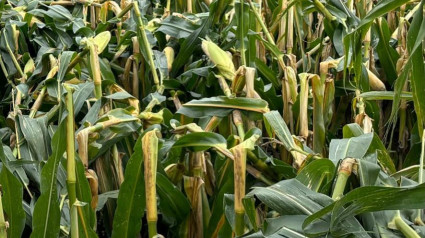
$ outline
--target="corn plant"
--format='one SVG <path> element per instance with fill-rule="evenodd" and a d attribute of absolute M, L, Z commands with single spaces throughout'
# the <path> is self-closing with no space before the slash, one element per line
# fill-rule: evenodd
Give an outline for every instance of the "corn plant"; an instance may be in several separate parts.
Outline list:
<path fill-rule="evenodd" d="M 52 0 L 0 0 L 0 231 L 0 237 L 113 237 L 187 237 L 191 238 L 240 237 L 425 237 L 424 211 L 425 207 L 424 161 L 425 157 L 425 0 L 419 0 L 166 0 L 76 1 Z"/>

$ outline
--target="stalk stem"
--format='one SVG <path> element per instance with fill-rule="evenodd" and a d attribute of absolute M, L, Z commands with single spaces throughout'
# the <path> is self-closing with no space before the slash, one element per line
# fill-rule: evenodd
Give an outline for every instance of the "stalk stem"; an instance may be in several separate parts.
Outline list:
<path fill-rule="evenodd" d="M 401 212 L 397 211 L 397 215 L 395 216 L 394 221 L 396 228 L 407 238 L 420 238 L 420 237 L 405 221 L 401 218 L 400 213 Z"/>
<path fill-rule="evenodd" d="M 261 17 L 257 11 L 255 6 L 254 5 L 251 0 L 248 0 L 248 1 L 253 12 L 264 33 L 265 34 L 267 39 L 270 43 L 275 44 L 275 42 L 267 27 Z"/>
<path fill-rule="evenodd" d="M 164 14 L 166 16 L 170 15 L 171 11 L 171 0 L 167 0 L 166 9 L 165 7 L 164 11 L 165 9 Z"/>
<path fill-rule="evenodd" d="M 3 31 L 3 36 L 5 40 L 7 50 L 10 56 L 15 67 L 22 78 L 25 78 L 26 76 L 22 70 L 19 64 L 19 63 L 16 58 L 14 53 L 11 49 L 5 33 Z"/>
<path fill-rule="evenodd" d="M 420 4 L 417 4 L 413 9 L 408 12 L 410 13 L 407 13 L 404 17 L 404 18 L 407 22 L 414 14 L 419 8 Z M 397 35 L 399 31 L 399 27 L 397 27 L 394 31 L 391 36 L 391 38 L 396 39 L 397 39 Z"/>
<path fill-rule="evenodd" d="M 244 212 L 236 212 L 235 221 L 235 232 L 236 236 L 240 236 L 244 234 Z"/>
<path fill-rule="evenodd" d="M 161 93 L 163 92 L 162 83 L 158 76 L 153 58 L 153 55 L 152 50 L 145 31 L 145 27 L 141 17 L 141 15 L 140 11 L 138 7 L 138 2 L 136 1 L 134 2 L 133 3 L 134 7 L 134 11 L 136 18 L 136 23 L 139 28 L 140 32 L 140 35 L 138 34 L 139 41 L 141 41 L 147 55 L 149 64 L 150 65 L 153 77 L 154 83 L 157 87 L 157 91 Z"/>
<path fill-rule="evenodd" d="M 192 0 L 188 0 L 186 1 L 187 7 L 187 11 L 188 13 L 192 13 Z"/>
<path fill-rule="evenodd" d="M 139 72 L 139 63 L 140 65 L 139 59 L 136 55 L 140 53 L 140 48 L 139 43 L 137 39 L 137 37 L 132 37 L 133 52 L 133 56 L 134 60 L 133 64 L 132 89 L 132 93 L 134 97 L 139 98 L 139 90 L 140 84 L 138 72 Z"/>
<path fill-rule="evenodd" d="M 293 45 L 294 29 L 294 7 L 291 7 L 288 11 L 288 18 L 287 23 L 288 21 L 287 27 L 286 46 L 287 52 L 288 54 L 292 54 Z"/>
<path fill-rule="evenodd" d="M 366 68 L 370 69 L 370 55 L 371 47 L 370 49 L 371 41 L 371 30 L 370 27 L 366 34 L 364 41 L 364 58 L 368 59 L 367 60 L 366 64 Z M 372 8 L 373 1 L 368 2 L 370 3 L 366 3 L 365 10 L 366 13 L 368 13 Z"/>
<path fill-rule="evenodd" d="M 157 235 L 157 222 L 155 221 L 148 221 L 148 228 L 149 238 L 151 238 Z"/>
<path fill-rule="evenodd" d="M 311 80 L 312 83 L 313 99 L 313 148 L 315 152 L 320 153 L 324 153 L 325 147 L 325 128 L 324 123 L 323 112 L 325 84 L 327 68 L 323 65 L 327 63 L 325 62 L 320 65 L 321 70 L 320 77 L 313 77 Z M 323 67 L 326 68 L 324 71 Z"/>
<path fill-rule="evenodd" d="M 246 171 L 254 177 L 258 179 L 264 183 L 269 186 L 274 185 L 272 184 L 276 183 L 267 178 L 258 170 L 252 166 L 248 164 L 247 163 L 246 170 Z"/>
<path fill-rule="evenodd" d="M 71 71 L 82 59 L 89 51 L 86 47 L 85 49 L 84 49 L 79 53 L 77 55 L 71 62 L 68 67 L 66 71 L 67 72 Z"/>
<path fill-rule="evenodd" d="M 332 199 L 337 200 L 338 200 L 341 195 L 343 195 L 348 178 L 351 175 L 345 172 L 340 172 L 338 175 L 338 176 L 335 187 L 333 192 Z"/>
<path fill-rule="evenodd" d="M 0 54 L 0 66 L 2 70 L 4 75 L 6 78 L 8 82 L 12 87 L 12 88 L 16 90 L 16 86 L 15 85 L 8 77 L 9 76 L 7 71 L 3 60 Z"/>
<path fill-rule="evenodd" d="M 41 90 L 38 96 L 31 109 L 29 116 L 29 117 L 33 119 L 42 103 L 43 99 L 45 95 L 46 90 L 46 86 L 44 86 Z"/>
<path fill-rule="evenodd" d="M 268 42 L 276 46 L 275 42 L 267 27 L 259 14 L 256 9 L 251 0 L 248 0 L 249 3 L 251 8 L 254 13 L 255 16 L 263 31 L 266 36 Z M 278 61 L 278 63 L 282 70 L 284 70 L 286 66 L 283 60 L 283 57 L 278 55 L 275 55 Z"/>
<path fill-rule="evenodd" d="M 75 150 L 74 127 L 74 109 L 72 93 L 73 90 L 70 85 L 64 84 L 64 88 L 65 88 L 67 92 L 66 99 L 66 106 L 68 113 L 66 120 L 66 129 L 67 143 L 66 147 L 67 157 L 67 183 L 69 200 L 69 204 L 71 216 L 71 238 L 78 238 L 78 215 L 76 207 L 74 205 L 77 200 L 76 193 L 76 182 L 75 159 Z"/>
<path fill-rule="evenodd" d="M 337 20 L 336 19 L 336 17 L 332 15 L 324 5 L 318 0 L 313 0 L 313 3 L 316 7 L 325 17 L 326 18 L 331 21 Z"/>
<path fill-rule="evenodd" d="M 356 163 L 355 159 L 351 158 L 347 158 L 341 162 L 340 167 L 338 172 L 338 176 L 334 189 L 332 196 L 332 200 L 337 200 L 342 196 L 346 186 L 348 178 L 349 178 L 351 174 L 353 169 L 353 165 Z"/>
<path fill-rule="evenodd" d="M 214 116 L 213 116 L 205 127 L 204 131 L 209 132 L 210 132 L 216 128 L 219 124 L 221 121 L 218 117 Z"/>
<path fill-rule="evenodd" d="M 422 135 L 422 139 L 421 150 L 420 163 L 418 176 L 418 184 L 422 184 L 423 182 L 423 174 L 425 155 L 425 130 L 424 130 Z M 415 223 L 418 224 L 423 225 L 424 223 L 423 224 L 421 213 L 422 215 L 422 210 L 420 209 L 416 212 L 418 213 L 416 218 L 415 219 Z"/>
<path fill-rule="evenodd" d="M 130 3 L 126 6 L 116 15 L 116 18 L 120 19 L 121 18 L 129 11 L 133 8 L 133 2 Z"/>
<path fill-rule="evenodd" d="M 244 0 L 240 0 L 239 17 L 239 22 L 238 27 L 240 39 L 239 38 L 240 43 L 240 47 L 239 52 L 240 50 L 241 63 L 242 65 L 246 65 L 245 47 L 244 40 L 244 36 L 243 32 L 244 28 Z"/>
<path fill-rule="evenodd" d="M 300 97 L 299 122 L 299 135 L 304 138 L 307 139 L 308 135 L 308 114 L 307 116 L 308 110 L 308 88 L 309 90 L 308 83 L 308 76 L 303 74 L 300 74 Z"/>

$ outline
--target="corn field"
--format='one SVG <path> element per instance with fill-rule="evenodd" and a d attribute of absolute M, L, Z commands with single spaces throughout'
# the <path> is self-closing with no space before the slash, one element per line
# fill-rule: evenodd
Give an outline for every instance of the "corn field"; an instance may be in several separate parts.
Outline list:
<path fill-rule="evenodd" d="M 61 237 L 82 238 L 103 237 L 122 238 L 185 237 L 192 238 L 331 237 L 412 238 L 425 237 L 425 180 L 425 0 L 100 0 L 0 0 L 0 238 L 13 237 L 50 238 Z"/>

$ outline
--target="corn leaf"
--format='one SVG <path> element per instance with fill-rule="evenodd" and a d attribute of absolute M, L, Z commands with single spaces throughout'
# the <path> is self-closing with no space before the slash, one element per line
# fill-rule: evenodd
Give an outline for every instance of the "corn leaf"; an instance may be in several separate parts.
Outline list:
<path fill-rule="evenodd" d="M 330 160 L 324 159 L 319 159 L 321 160 L 316 160 L 310 163 L 306 166 L 300 170 L 296 177 L 297 181 L 298 180 L 310 189 L 316 192 L 322 192 L 329 188 L 329 184 L 332 182 L 335 175 L 335 166 Z"/>
<path fill-rule="evenodd" d="M 323 218 L 329 213 L 331 213 L 331 219 L 330 228 L 331 234 L 336 236 L 344 234 L 341 228 L 341 224 L 346 219 L 362 213 L 369 212 L 387 210 L 410 209 L 419 209 L 425 207 L 425 201 L 420 198 L 425 191 L 425 184 L 415 186 L 398 188 L 390 187 L 366 186 L 355 189 L 348 193 L 341 199 L 325 207 L 319 211 L 309 216 L 303 223 L 303 228 L 307 228 L 306 227 L 319 219 Z"/>
<path fill-rule="evenodd" d="M 329 151 L 329 159 L 336 164 L 341 160 L 347 158 L 357 158 L 359 159 L 365 156 L 373 139 L 373 133 L 368 133 L 360 136 L 343 139 L 335 139 L 331 141 Z"/>
<path fill-rule="evenodd" d="M 144 211 L 146 203 L 146 200 L 144 195 L 145 191 L 144 177 L 143 172 L 143 164 L 142 135 L 137 140 L 134 148 L 134 152 L 129 161 L 126 167 L 124 181 L 121 186 L 117 201 L 117 206 L 114 217 L 112 237 L 136 237 L 139 233 L 141 229 L 141 220 L 144 215 Z"/>
<path fill-rule="evenodd" d="M 220 134 L 209 132 L 195 132 L 183 136 L 178 139 L 174 144 L 173 147 L 187 147 L 192 149 L 195 151 L 201 151 L 206 150 L 212 147 L 221 148 L 227 148 L 226 139 L 222 136 Z"/>
<path fill-rule="evenodd" d="M 423 10 L 423 0 L 419 6 L 419 9 L 416 13 L 408 33 L 407 47 L 409 52 L 411 52 L 409 59 L 412 61 L 411 76 L 410 80 L 412 89 L 415 112 L 416 112 L 419 135 L 422 136 L 422 133 L 425 127 L 425 81 L 422 79 L 425 74 L 425 66 L 423 52 L 422 42 L 425 38 L 425 22 Z"/>
<path fill-rule="evenodd" d="M 2 162 L 2 168 L 0 174 L 0 182 L 2 186 L 2 202 L 4 211 L 8 218 L 9 225 L 7 233 L 8 233 L 8 237 L 21 237 L 25 226 L 25 220 L 26 216 L 23 207 L 23 187 L 19 180 L 12 174 L 7 164 L 6 157 L 3 150 L 3 146 L 0 142 L 0 159 Z"/>
<path fill-rule="evenodd" d="M 61 159 L 65 151 L 66 145 L 66 124 L 64 120 L 56 131 L 52 139 L 52 154 L 43 168 L 41 172 L 41 194 L 36 203 L 35 204 L 32 222 L 33 230 L 30 237 L 41 237 L 45 238 L 50 237 L 59 237 L 60 221 L 60 216 L 59 203 L 57 189 L 57 173 L 60 159 Z"/>
<path fill-rule="evenodd" d="M 295 143 L 289 130 L 286 124 L 283 119 L 277 111 L 270 111 L 272 112 L 265 113 L 264 116 L 270 126 L 273 130 L 273 131 L 279 139 L 284 145 L 287 150 L 290 151 L 295 148 Z"/>
<path fill-rule="evenodd" d="M 281 214 L 290 215 L 304 215 L 313 216 L 318 212 L 331 205 L 332 203 L 332 199 L 324 194 L 316 193 L 304 186 L 302 183 L 295 179 L 291 179 L 289 180 L 285 180 L 268 187 L 260 187 L 254 188 L 251 192 L 246 195 L 246 199 L 254 197 L 259 199 L 260 201 Z M 352 234 L 356 234 L 359 237 L 367 237 L 364 229 L 359 224 L 357 220 L 352 217 L 341 221 L 344 230 Z M 317 225 L 309 227 L 303 231 L 313 236 L 317 236 L 324 235 L 328 232 L 330 221 L 327 217 L 325 217 L 319 221 Z M 303 228 L 307 227 L 305 222 Z"/>
<path fill-rule="evenodd" d="M 223 117 L 229 114 L 232 110 L 236 109 L 255 112 L 264 113 L 268 111 L 268 106 L 267 102 L 261 99 L 245 98 L 237 98 L 239 97 L 231 98 L 222 96 L 218 97 L 206 98 L 199 100 L 193 100 L 185 104 L 176 112 L 193 118 L 197 118 L 211 116 L 216 116 Z"/>

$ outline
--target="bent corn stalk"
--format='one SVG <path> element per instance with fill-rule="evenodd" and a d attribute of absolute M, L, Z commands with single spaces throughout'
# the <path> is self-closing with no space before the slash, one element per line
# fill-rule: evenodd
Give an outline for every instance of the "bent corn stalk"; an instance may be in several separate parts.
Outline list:
<path fill-rule="evenodd" d="M 156 129 L 146 133 L 142 139 L 144 161 L 145 175 L 146 206 L 146 212 L 148 224 L 149 237 L 151 238 L 157 236 L 157 222 L 158 218 L 157 209 L 156 178 L 158 155 L 158 138 L 156 134 L 157 130 Z"/>

